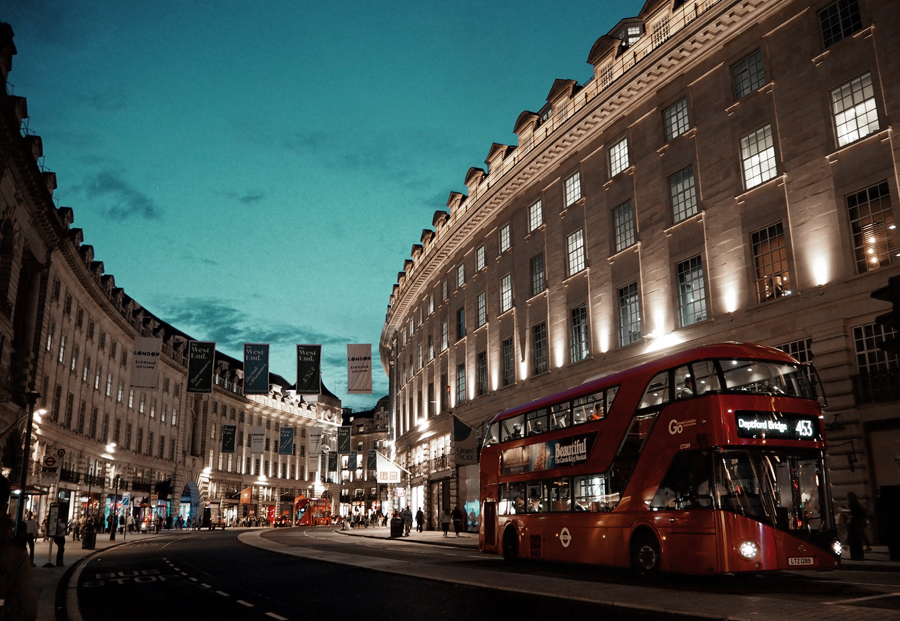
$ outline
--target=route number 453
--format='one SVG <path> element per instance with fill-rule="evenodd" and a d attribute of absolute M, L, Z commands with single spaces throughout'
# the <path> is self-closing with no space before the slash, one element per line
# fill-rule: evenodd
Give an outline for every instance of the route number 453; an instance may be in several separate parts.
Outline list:
<path fill-rule="evenodd" d="M 808 420 L 802 420 L 797 422 L 796 429 L 796 433 L 801 437 L 812 437 L 814 434 L 813 430 L 812 421 Z"/>

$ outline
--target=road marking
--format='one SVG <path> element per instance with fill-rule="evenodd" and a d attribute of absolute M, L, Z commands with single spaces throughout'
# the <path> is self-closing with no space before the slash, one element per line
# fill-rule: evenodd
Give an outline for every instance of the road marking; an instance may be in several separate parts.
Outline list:
<path fill-rule="evenodd" d="M 254 607 L 254 604 L 241 600 L 237 600 L 237 603 L 247 607 Z"/>
<path fill-rule="evenodd" d="M 211 588 L 211 585 L 205 583 L 201 583 L 201 587 L 202 586 L 205 588 Z"/>
<path fill-rule="evenodd" d="M 841 605 L 856 602 L 872 600 L 900 596 L 900 592 L 877 595 L 863 597 L 845 600 L 824 602 L 825 604 L 830 605 Z"/>
<path fill-rule="evenodd" d="M 288 621 L 286 617 L 281 616 L 271 612 L 267 612 L 266 615 L 278 620 L 279 621 Z"/>
<path fill-rule="evenodd" d="M 221 591 L 216 591 L 216 593 L 224 597 L 229 597 L 229 594 L 225 592 Z"/>
<path fill-rule="evenodd" d="M 190 577 L 190 580 L 194 581 L 198 581 L 199 580 L 195 577 Z"/>
<path fill-rule="evenodd" d="M 181 573 L 180 571 L 181 575 L 186 576 L 188 575 L 187 572 L 182 571 Z"/>
<path fill-rule="evenodd" d="M 176 571 L 180 571 L 180 568 L 176 567 L 173 565 L 172 564 L 172 569 Z"/>

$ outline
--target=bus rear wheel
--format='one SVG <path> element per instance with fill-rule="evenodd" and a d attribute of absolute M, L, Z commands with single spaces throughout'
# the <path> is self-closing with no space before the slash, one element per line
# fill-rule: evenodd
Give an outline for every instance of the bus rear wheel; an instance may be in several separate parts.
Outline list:
<path fill-rule="evenodd" d="M 631 560 L 632 568 L 635 574 L 643 578 L 647 578 L 653 576 L 659 572 L 661 563 L 660 547 L 655 537 L 649 534 L 644 534 L 638 536 L 633 542 L 631 548 Z"/>
<path fill-rule="evenodd" d="M 504 532 L 502 544 L 502 552 L 504 559 L 508 562 L 512 562 L 518 560 L 519 556 L 518 543 L 518 536 L 515 528 L 507 528 Z"/>

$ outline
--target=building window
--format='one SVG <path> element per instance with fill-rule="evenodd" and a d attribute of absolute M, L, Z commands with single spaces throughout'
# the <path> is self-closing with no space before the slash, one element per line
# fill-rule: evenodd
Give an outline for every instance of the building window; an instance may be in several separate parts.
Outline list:
<path fill-rule="evenodd" d="M 538 200 L 528 208 L 529 233 L 535 230 L 543 224 L 542 207 L 542 201 Z"/>
<path fill-rule="evenodd" d="M 506 224 L 501 228 L 499 238 L 499 248 L 501 253 L 502 253 L 510 249 L 511 241 L 510 225 Z"/>
<path fill-rule="evenodd" d="M 483 326 L 486 322 L 486 292 L 480 292 L 476 299 L 476 323 L 477 327 Z"/>
<path fill-rule="evenodd" d="M 98 440 L 102 443 L 106 443 L 108 438 L 109 416 L 108 414 L 104 414 L 102 423 L 101 436 Z"/>
<path fill-rule="evenodd" d="M 91 358 L 87 355 L 83 368 L 82 379 L 83 383 L 87 381 L 88 376 L 91 363 Z"/>
<path fill-rule="evenodd" d="M 457 340 L 461 339 L 466 336 L 465 329 L 465 312 L 464 308 L 459 308 L 457 311 L 456 324 L 457 322 Z"/>
<path fill-rule="evenodd" d="M 614 80 L 613 65 L 612 63 L 608 63 L 601 67 L 599 77 L 600 77 L 601 89 L 605 89 L 611 85 Z"/>
<path fill-rule="evenodd" d="M 624 347 L 641 340 L 641 323 L 639 299 L 637 285 L 636 281 L 624 287 L 618 289 L 619 321 L 619 342 L 620 346 Z"/>
<path fill-rule="evenodd" d="M 429 334 L 427 337 L 427 351 L 426 355 L 427 357 L 427 361 L 433 360 L 434 356 L 434 342 L 433 335 Z"/>
<path fill-rule="evenodd" d="M 443 280 L 445 281 L 442 281 L 442 300 L 447 300 L 449 297 L 448 283 L 447 280 Z"/>
<path fill-rule="evenodd" d="M 482 245 L 476 249 L 476 272 L 481 270 L 485 268 L 486 262 L 485 247 Z"/>
<path fill-rule="evenodd" d="M 673 213 L 674 224 L 680 222 L 697 214 L 698 210 L 695 182 L 692 165 L 669 177 L 670 191 Z"/>
<path fill-rule="evenodd" d="M 89 431 L 88 435 L 93 439 L 96 439 L 97 425 L 98 412 L 98 408 L 92 408 L 91 416 L 89 424 Z M 101 440 L 105 441 L 105 437 Z"/>
<path fill-rule="evenodd" d="M 774 146 L 772 136 L 771 125 L 768 125 L 741 139 L 741 156 L 743 168 L 745 187 L 748 190 L 774 177 L 777 171 Z"/>
<path fill-rule="evenodd" d="M 71 294 L 67 293 L 64 299 L 64 306 L 63 310 L 64 314 L 68 316 L 71 315 L 72 302 L 72 298 Z"/>
<path fill-rule="evenodd" d="M 65 361 L 65 355 L 66 343 L 67 339 L 66 335 L 62 335 L 60 341 L 59 353 L 58 358 L 58 362 L 63 365 Z"/>
<path fill-rule="evenodd" d="M 114 441 L 117 445 L 120 441 L 121 419 L 116 417 L 114 425 Z M 104 422 L 106 422 L 108 415 L 104 415 Z"/>
<path fill-rule="evenodd" d="M 873 87 L 870 72 L 834 89 L 831 94 L 836 132 L 839 146 L 844 146 L 875 132 L 880 128 Z"/>
<path fill-rule="evenodd" d="M 95 331 L 95 324 L 93 320 L 89 318 L 88 322 L 87 331 L 87 337 L 89 340 L 93 340 Z"/>
<path fill-rule="evenodd" d="M 762 87 L 765 83 L 765 75 L 761 57 L 761 50 L 757 50 L 752 54 L 732 67 L 735 99 L 740 99 Z"/>
<path fill-rule="evenodd" d="M 80 404 L 76 427 L 75 431 L 80 434 L 84 432 L 83 431 L 86 413 L 86 403 L 82 400 Z"/>
<path fill-rule="evenodd" d="M 690 128 L 687 111 L 686 99 L 682 99 L 664 111 L 664 120 L 666 140 L 668 142 L 684 133 Z"/>
<path fill-rule="evenodd" d="M 83 325 L 83 321 L 84 313 L 83 309 L 79 308 L 76 313 L 76 318 L 75 325 L 80 329 Z"/>
<path fill-rule="evenodd" d="M 116 402 L 121 403 L 123 399 L 124 387 L 124 383 L 121 379 L 118 383 Z"/>
<path fill-rule="evenodd" d="M 572 309 L 571 313 L 572 323 L 571 322 L 570 357 L 572 363 L 586 359 L 589 355 L 588 322 L 587 317 L 586 305 L 581 305 Z"/>
<path fill-rule="evenodd" d="M 460 263 L 457 268 L 457 288 L 462 287 L 465 283 L 465 271 L 464 264 Z"/>
<path fill-rule="evenodd" d="M 616 252 L 619 252 L 635 243 L 634 213 L 631 202 L 629 201 L 615 208 L 614 213 L 615 248 Z"/>
<path fill-rule="evenodd" d="M 457 364 L 456 381 L 456 404 L 459 405 L 465 402 L 466 398 L 466 391 L 465 364 Z"/>
<path fill-rule="evenodd" d="M 888 354 L 880 348 L 881 344 L 895 336 L 896 332 L 890 329 L 886 330 L 879 323 L 853 327 L 854 340 L 858 366 L 860 374 L 871 374 L 898 369 L 900 362 L 895 354 Z"/>
<path fill-rule="evenodd" d="M 610 177 L 614 177 L 629 167 L 629 158 L 627 138 L 624 138 L 611 147 L 609 152 L 610 166 Z"/>
<path fill-rule="evenodd" d="M 538 254 L 530 260 L 531 276 L 531 295 L 534 296 L 544 291 L 546 286 L 543 254 Z"/>
<path fill-rule="evenodd" d="M 763 229 L 751 234 L 756 274 L 756 285 L 758 302 L 763 302 L 791 294 L 790 280 L 788 268 L 788 259 L 782 222 Z"/>
<path fill-rule="evenodd" d="M 501 314 L 511 309 L 513 300 L 512 295 L 512 286 L 511 275 L 508 274 L 502 277 L 500 285 L 500 310 Z"/>
<path fill-rule="evenodd" d="M 581 193 L 580 172 L 576 172 L 564 181 L 564 195 L 565 206 L 569 207 L 577 201 L 581 199 L 582 195 Z"/>
<path fill-rule="evenodd" d="M 511 338 L 502 341 L 503 378 L 503 386 L 507 386 L 513 384 L 515 380 L 514 349 L 513 339 Z"/>
<path fill-rule="evenodd" d="M 533 352 L 534 374 L 536 375 L 549 371 L 549 364 L 548 347 L 546 323 L 542 322 L 532 327 L 533 342 L 534 354 Z"/>
<path fill-rule="evenodd" d="M 441 351 L 447 350 L 449 341 L 448 336 L 448 323 L 445 321 L 441 323 Z"/>
<path fill-rule="evenodd" d="M 654 24 L 652 28 L 652 47 L 655 48 L 663 44 L 669 37 L 670 32 L 669 25 L 669 15 L 664 15 L 661 19 Z"/>
<path fill-rule="evenodd" d="M 847 205 L 853 239 L 857 270 L 858 274 L 891 264 L 891 255 L 895 253 L 894 237 L 888 232 L 894 229 L 893 217 L 887 181 L 883 181 L 863 190 L 847 196 Z"/>
<path fill-rule="evenodd" d="M 487 355 L 485 350 L 477 354 L 476 359 L 477 394 L 479 396 L 486 394 L 488 390 L 487 373 Z"/>
<path fill-rule="evenodd" d="M 862 26 L 857 0 L 840 0 L 819 11 L 820 24 L 822 29 L 824 46 L 828 47 L 860 30 Z"/>
<path fill-rule="evenodd" d="M 567 249 L 567 262 L 568 276 L 571 276 L 585 269 L 585 254 L 583 230 L 579 229 L 567 237 L 566 243 Z"/>
<path fill-rule="evenodd" d="M 139 414 L 143 414 L 145 410 L 146 395 L 145 393 L 141 393 L 139 401 Z"/>
<path fill-rule="evenodd" d="M 70 428 L 72 424 L 73 413 L 74 407 L 74 396 L 72 393 L 68 393 L 65 412 L 64 425 L 66 428 Z"/>
<path fill-rule="evenodd" d="M 430 294 L 428 300 L 428 314 L 431 315 L 434 311 L 434 294 Z"/>
<path fill-rule="evenodd" d="M 111 373 L 108 373 L 107 378 L 105 395 L 110 398 L 112 394 L 112 389 L 113 377 Z"/>
<path fill-rule="evenodd" d="M 679 311 L 681 328 L 707 319 L 705 291 L 703 268 L 700 256 L 696 256 L 677 265 L 677 276 L 679 291 Z"/>

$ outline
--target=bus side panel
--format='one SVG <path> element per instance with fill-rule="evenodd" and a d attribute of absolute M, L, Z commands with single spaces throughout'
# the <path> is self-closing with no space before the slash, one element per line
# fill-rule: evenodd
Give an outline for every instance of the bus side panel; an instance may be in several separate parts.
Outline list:
<path fill-rule="evenodd" d="M 663 570 L 670 571 L 704 574 L 718 571 L 717 539 L 716 532 L 716 512 L 711 509 L 654 512 L 653 520 L 660 537 Z"/>
<path fill-rule="evenodd" d="M 738 573 L 778 569 L 778 556 L 775 538 L 775 529 L 758 521 L 726 511 L 721 511 L 721 545 L 720 565 L 721 571 Z M 746 559 L 742 557 L 739 551 L 741 544 L 747 540 L 756 543 L 759 547 L 759 553 L 755 559 Z"/>
<path fill-rule="evenodd" d="M 479 544 L 481 552 L 498 552 L 497 535 L 498 521 L 497 510 L 497 503 L 493 500 L 485 500 L 482 509 L 482 525 Z M 497 486 L 492 486 L 495 491 Z"/>
<path fill-rule="evenodd" d="M 608 531 L 602 524 L 601 514 L 583 513 L 570 513 L 557 516 L 547 522 L 542 530 L 543 540 L 543 558 L 547 560 L 605 565 L 609 564 L 608 553 Z"/>

